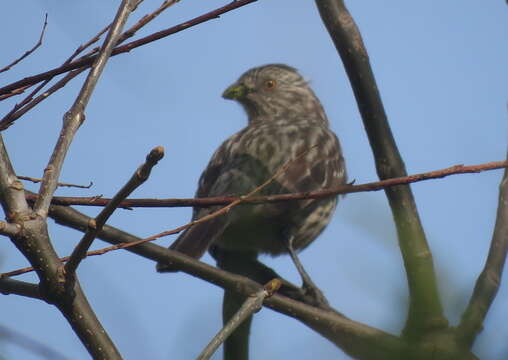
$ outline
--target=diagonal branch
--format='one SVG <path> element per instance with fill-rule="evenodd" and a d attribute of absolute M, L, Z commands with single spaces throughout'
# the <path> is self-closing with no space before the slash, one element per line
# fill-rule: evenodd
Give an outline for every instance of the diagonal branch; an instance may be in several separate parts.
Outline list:
<path fill-rule="evenodd" d="M 15 121 L 37 105 L 63 87 L 74 78 L 87 69 L 87 67 L 83 67 L 70 72 L 42 94 L 38 96 L 34 99 L 33 97 L 46 85 L 54 78 L 51 77 L 43 82 L 22 101 L 14 106 L 0 121 L 0 131 L 6 129 Z M 160 7 L 151 13 L 144 16 L 134 25 L 123 33 L 118 39 L 117 46 L 135 34 L 140 29 L 159 15 L 165 10 L 180 0 L 165 0 Z M 102 30 L 86 43 L 79 46 L 71 56 L 65 61 L 63 65 L 69 64 L 75 57 L 85 49 L 99 40 L 102 35 L 110 28 L 111 23 Z M 84 55 L 79 60 L 92 56 L 98 52 L 100 48 L 96 48 Z"/>
<path fill-rule="evenodd" d="M 145 182 L 148 178 L 152 169 L 164 155 L 164 149 L 160 146 L 153 149 L 146 157 L 146 162 L 139 167 L 128 181 L 108 204 L 99 214 L 96 218 L 89 222 L 88 229 L 83 237 L 71 254 L 65 266 L 65 272 L 67 276 L 74 276 L 76 270 L 79 264 L 86 256 L 86 254 L 97 234 L 101 231 L 105 223 L 117 208 L 120 202 L 133 192 L 138 187 Z"/>
<path fill-rule="evenodd" d="M 84 68 L 69 72 L 65 77 L 64 77 L 42 94 L 38 96 L 34 99 L 34 96 L 54 78 L 51 77 L 42 82 L 27 96 L 19 103 L 16 104 L 0 121 L 0 131 L 7 129 L 12 123 L 38 104 L 60 89 L 68 82 L 86 69 Z M 80 45 L 68 59 L 62 64 L 64 65 L 69 63 L 78 55 L 88 47 L 97 42 L 104 33 L 109 30 L 110 24 L 109 24 L 88 41 L 84 44 Z M 0 97 L 0 101 L 5 99 Z"/>
<path fill-rule="evenodd" d="M 137 40 L 118 47 L 112 52 L 112 56 L 128 52 L 136 48 L 158 40 L 191 27 L 216 18 L 225 13 L 241 7 L 257 1 L 258 0 L 236 0 L 224 6 L 170 28 L 163 30 Z M 54 76 L 82 67 L 90 67 L 95 60 L 94 56 L 77 60 L 69 64 L 32 76 L 17 81 L 0 88 L 0 95 L 8 94 L 20 88 L 38 83 Z"/>
<path fill-rule="evenodd" d="M 467 308 L 463 314 L 462 319 L 457 330 L 460 337 L 471 348 L 477 334 L 482 330 L 484 320 L 495 298 L 499 288 L 504 267 L 508 250 L 508 169 L 505 169 L 504 175 L 499 188 L 499 196 L 496 222 L 489 252 L 484 268 L 478 278 L 472 295 Z"/>
<path fill-rule="evenodd" d="M 12 223 L 1 221 L 0 222 L 0 235 L 3 235 L 11 237 L 17 236 L 21 231 L 21 225 L 17 223 Z"/>
<path fill-rule="evenodd" d="M 84 111 L 94 90 L 99 78 L 102 73 L 120 34 L 123 27 L 136 2 L 132 0 L 124 0 L 110 29 L 102 47 L 97 57 L 95 57 L 92 67 L 82 88 L 70 110 L 64 116 L 62 129 L 52 155 L 44 173 L 44 177 L 39 192 L 39 197 L 34 205 L 34 211 L 43 218 L 46 218 L 53 194 L 57 186 L 57 181 L 61 171 L 65 157 L 75 134 L 85 119 Z"/>
<path fill-rule="evenodd" d="M 41 300 L 44 300 L 40 293 L 38 285 L 26 282 L 8 278 L 0 278 L 0 293 L 5 295 L 14 294 Z"/>
<path fill-rule="evenodd" d="M 394 354 L 404 353 L 406 349 L 404 342 L 395 336 L 341 316 L 334 312 L 326 311 L 280 295 L 276 294 L 265 301 L 265 306 L 279 312 L 298 319 L 302 322 L 338 345 L 344 344 L 344 350 L 351 355 L 369 353 L 372 359 L 392 359 L 405 357 L 389 357 Z M 186 273 L 226 289 L 235 290 L 246 296 L 261 290 L 261 285 L 248 278 L 222 270 L 164 247 L 151 243 L 144 243 L 129 248 L 127 250 L 154 261 L 173 264 Z M 86 231 L 87 224 L 91 218 L 72 208 L 64 206 L 52 205 L 50 209 L 50 215 L 59 224 L 71 227 L 79 231 Z M 98 235 L 100 239 L 115 244 L 139 241 L 139 238 L 108 225 L 105 225 L 103 229 Z"/>
<path fill-rule="evenodd" d="M 20 62 L 31 54 L 38 48 L 42 45 L 42 43 L 47 25 L 47 20 L 48 16 L 46 12 L 44 22 L 39 38 L 39 39 L 35 45 L 29 50 L 25 52 L 22 56 L 15 60 L 10 64 L 0 69 L 0 73 L 10 70 L 11 68 Z"/>
<path fill-rule="evenodd" d="M 197 360 L 207 360 L 214 354 L 217 349 L 233 332 L 237 327 L 255 312 L 259 311 L 262 308 L 263 302 L 266 298 L 272 296 L 274 292 L 280 288 L 282 284 L 279 279 L 274 279 L 269 282 L 260 290 L 255 293 L 248 296 L 240 308 L 236 313 L 220 331 L 214 337 L 197 358 Z"/>
<path fill-rule="evenodd" d="M 374 156 L 378 175 L 382 179 L 406 176 L 406 169 L 392 134 L 361 35 L 343 0 L 315 0 L 324 23 L 340 55 L 351 83 Z M 385 189 L 394 218 L 398 234 L 399 244 L 405 265 L 410 297 L 408 316 L 403 335 L 415 339 L 436 328 L 443 328 L 447 326 L 447 321 L 444 317 L 438 291 L 432 256 L 420 220 L 411 190 L 407 185 Z"/>

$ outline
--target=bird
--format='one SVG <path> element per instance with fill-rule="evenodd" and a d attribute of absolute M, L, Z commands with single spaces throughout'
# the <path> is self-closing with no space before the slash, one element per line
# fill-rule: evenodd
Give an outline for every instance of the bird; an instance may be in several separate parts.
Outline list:
<path fill-rule="evenodd" d="M 250 69 L 224 91 L 223 98 L 238 102 L 245 110 L 248 120 L 246 126 L 223 142 L 213 155 L 199 180 L 196 197 L 244 196 L 258 189 L 257 195 L 273 195 L 287 193 L 298 193 L 331 188 L 346 184 L 347 178 L 345 163 L 339 140 L 332 130 L 322 105 L 306 80 L 293 67 L 283 64 L 268 64 Z M 327 300 L 308 275 L 296 254 L 311 244 L 330 222 L 338 201 L 337 195 L 325 198 L 298 200 L 271 203 L 239 204 L 223 214 L 195 224 L 185 230 L 169 248 L 198 259 L 208 250 L 215 259 L 219 268 L 248 277 L 260 283 L 265 283 L 275 278 L 280 278 L 277 273 L 257 260 L 258 254 L 268 254 L 274 256 L 289 254 L 302 278 L 301 290 L 288 282 L 284 283 L 288 291 L 285 295 L 309 299 L 311 305 L 330 309 Z M 253 316 L 248 316 L 224 342 L 224 360 L 247 359 L 250 327 Z M 244 298 L 231 289 L 224 289 L 223 320 L 225 325 L 231 320 L 242 305 Z M 220 206 L 194 207 L 192 221 L 198 220 L 218 210 Z M 156 269 L 160 272 L 176 272 L 179 268 L 168 262 L 158 262 Z"/>
<path fill-rule="evenodd" d="M 196 194 L 196 198 L 245 195 L 272 177 L 282 166 L 287 168 L 256 195 L 270 195 L 288 193 L 298 193 L 331 188 L 346 184 L 347 178 L 345 163 L 339 140 L 332 130 L 322 105 L 306 80 L 293 67 L 283 64 L 268 64 L 248 70 L 222 93 L 223 98 L 238 102 L 245 110 L 248 120 L 246 126 L 223 142 L 214 154 L 200 177 Z M 329 223 L 336 207 L 338 196 L 332 196 L 327 198 L 298 200 L 272 203 L 241 204 L 231 209 L 225 214 L 194 225 L 186 229 L 169 248 L 198 259 L 209 249 L 213 255 L 222 252 L 279 255 L 287 253 L 293 255 L 313 242 Z M 208 207 L 194 207 L 192 220 L 197 220 L 216 211 L 220 206 Z M 172 264 L 159 262 L 156 267 L 159 272 L 178 271 Z"/>

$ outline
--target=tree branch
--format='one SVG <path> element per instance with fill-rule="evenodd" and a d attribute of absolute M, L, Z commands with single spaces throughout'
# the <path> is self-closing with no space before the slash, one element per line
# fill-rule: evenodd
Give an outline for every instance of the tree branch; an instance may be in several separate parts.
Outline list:
<path fill-rule="evenodd" d="M 105 223 L 117 208 L 120 202 L 123 200 L 148 179 L 152 169 L 164 155 L 164 148 L 160 146 L 153 149 L 146 157 L 146 162 L 139 167 L 128 181 L 108 204 L 99 214 L 96 218 L 89 222 L 88 228 L 85 234 L 73 251 L 68 260 L 65 266 L 65 272 L 67 276 L 74 277 L 75 272 L 79 264 L 86 256 L 87 252 L 96 236 L 102 229 Z"/>
<path fill-rule="evenodd" d="M 13 294 L 32 298 L 42 300 L 44 300 L 39 291 L 39 285 L 33 284 L 26 282 L 13 279 L 0 277 L 0 293 L 7 295 Z"/>
<path fill-rule="evenodd" d="M 78 244 L 79 250 L 79 256 L 73 252 L 74 259 L 73 262 L 77 261 L 78 257 L 102 255 L 108 252 L 123 249 L 159 239 L 159 238 L 178 233 L 196 224 L 208 221 L 213 218 L 220 216 L 228 212 L 234 207 L 242 203 L 269 185 L 279 176 L 283 173 L 298 159 L 316 146 L 314 146 L 302 152 L 279 168 L 270 178 L 247 194 L 240 197 L 236 200 L 217 210 L 207 215 L 171 230 L 167 230 L 149 237 L 132 242 L 119 244 L 96 250 L 87 252 L 83 255 L 83 248 L 88 249 L 93 239 L 96 235 L 98 231 L 91 232 L 90 228 L 96 228 L 95 219 L 90 219 L 87 225 L 87 229 L 86 233 L 92 235 L 86 235 L 82 240 L 82 245 Z M 18 275 L 36 270 L 36 267 L 28 267 L 0 274 L 1 277 Z M 67 256 L 59 259 L 61 262 L 69 261 L 71 257 Z M 78 265 L 73 264 L 69 270 Z M 119 202 L 120 199 L 116 199 L 115 202 Z"/>
<path fill-rule="evenodd" d="M 47 211 L 66 152 L 75 132 L 84 118 L 83 112 L 95 84 L 114 45 L 120 31 L 133 5 L 133 0 L 123 0 L 119 8 L 117 15 L 102 49 L 70 113 L 65 117 L 63 129 L 53 155 L 46 170 L 46 175 L 41 188 L 41 196 L 36 203 L 37 213 L 28 208 L 22 187 L 13 170 L 7 155 L 1 136 L 0 137 L 0 199 L 9 221 L 21 224 L 22 231 L 19 235 L 10 237 L 12 241 L 25 256 L 36 270 L 40 281 L 39 287 L 42 298 L 48 302 L 58 307 L 93 358 L 121 359 L 121 357 L 108 335 L 96 317 L 85 297 L 77 280 L 70 286 L 66 286 L 62 280 L 61 263 L 51 243 L 47 229 L 46 217 Z"/>
<path fill-rule="evenodd" d="M 77 188 L 88 189 L 92 187 L 93 183 L 91 182 L 87 185 L 82 185 L 58 182 L 57 185 L 59 187 L 70 187 Z M 23 176 L 17 175 L 18 179 L 29 181 L 35 183 L 39 183 L 43 180 L 40 178 L 36 178 L 25 176 Z"/>
<path fill-rule="evenodd" d="M 278 290 L 282 284 L 279 279 L 273 279 L 257 292 L 248 296 L 238 311 L 223 328 L 222 328 L 205 348 L 197 358 L 197 360 L 208 360 L 215 352 L 220 345 L 232 334 L 234 330 L 255 312 L 259 311 L 262 307 L 265 298 L 272 296 L 274 292 Z"/>
<path fill-rule="evenodd" d="M 508 167 L 508 160 L 484 163 L 476 165 L 456 165 L 443 169 L 373 182 L 357 185 L 345 185 L 334 188 L 303 193 L 294 193 L 264 196 L 254 196 L 243 200 L 243 202 L 252 204 L 277 202 L 293 200 L 314 199 L 323 198 L 336 195 L 370 191 L 379 191 L 394 186 L 447 177 L 453 175 L 471 173 L 478 173 Z M 191 206 L 200 207 L 205 207 L 217 205 L 226 205 L 239 199 L 238 197 L 210 197 L 206 198 L 168 199 L 126 199 L 119 204 L 119 208 L 150 207 L 187 207 Z M 92 197 L 54 197 L 51 204 L 60 205 L 105 206 L 111 199 L 98 196 Z M 36 194 L 26 192 L 26 197 L 28 201 L 35 202 L 37 198 Z"/>
<path fill-rule="evenodd" d="M 38 92 L 54 78 L 51 77 L 43 82 L 29 95 L 20 103 L 15 105 L 11 111 L 4 116 L 0 121 L 0 131 L 9 127 L 12 123 L 41 102 L 46 99 L 57 91 L 65 86 L 68 82 L 88 68 L 84 67 L 70 72 L 64 77 L 42 94 L 33 99 L 33 97 Z M 162 3 L 160 7 L 153 12 L 144 16 L 134 25 L 123 33 L 119 38 L 117 44 L 118 45 L 134 35 L 139 29 L 146 25 L 165 10 L 180 0 L 167 0 Z M 80 53 L 85 49 L 99 40 L 102 35 L 110 28 L 111 23 L 102 30 L 86 43 L 79 46 L 71 56 L 66 60 L 62 66 L 68 64 Z M 96 48 L 81 57 L 80 60 L 91 56 L 98 52 L 99 48 Z"/>
<path fill-rule="evenodd" d="M 97 57 L 95 57 L 92 67 L 74 103 L 71 108 L 64 116 L 62 129 L 52 155 L 45 171 L 38 198 L 34 205 L 34 211 L 43 218 L 46 218 L 53 194 L 57 186 L 57 181 L 61 171 L 65 157 L 75 134 L 85 119 L 84 111 L 95 88 L 97 82 L 104 69 L 124 25 L 130 13 L 135 7 L 135 0 L 124 0 L 110 29 L 102 47 Z"/>
<path fill-rule="evenodd" d="M 392 134 L 363 42 L 360 32 L 342 0 L 315 0 L 324 23 L 340 55 L 351 83 L 375 159 L 377 172 L 381 179 L 406 176 L 406 170 Z M 399 244 L 405 265 L 410 295 L 409 311 L 404 334 L 410 338 L 417 338 L 436 328 L 446 328 L 447 322 L 444 316 L 438 292 L 432 257 L 416 207 L 412 192 L 408 186 L 397 186 L 385 190 L 392 210 L 398 234 Z"/>
<path fill-rule="evenodd" d="M 38 104 L 63 87 L 68 82 L 86 69 L 84 68 L 69 72 L 65 77 L 64 77 L 42 94 L 38 96 L 34 99 L 33 97 L 53 79 L 53 77 L 51 77 L 42 82 L 27 96 L 19 103 L 15 104 L 13 108 L 0 120 L 0 132 L 6 129 L 13 124 L 12 123 Z M 63 64 L 64 65 L 69 63 L 78 55 L 88 47 L 97 42 L 104 33 L 109 30 L 111 24 L 109 24 L 87 42 L 79 46 L 74 52 Z M 0 96 L 0 101 L 5 99 Z M 23 86 L 23 91 L 26 89 Z M 34 85 L 28 85 L 29 87 Z"/>
<path fill-rule="evenodd" d="M 496 222 L 487 259 L 483 270 L 478 278 L 472 295 L 467 308 L 463 314 L 462 319 L 457 329 L 460 338 L 471 348 L 477 335 L 483 329 L 483 322 L 497 294 L 500 284 L 508 250 L 508 169 L 505 169 L 504 175 L 500 184 L 499 191 L 499 196 Z"/>
<path fill-rule="evenodd" d="M 3 235 L 11 237 L 17 236 L 21 231 L 21 227 L 19 224 L 15 223 L 10 223 L 2 221 L 0 221 L 0 235 Z"/>
<path fill-rule="evenodd" d="M 326 311 L 280 295 L 275 295 L 265 301 L 265 305 L 288 316 L 295 317 L 321 334 L 336 344 L 345 344 L 345 351 L 351 355 L 366 352 L 371 352 L 371 359 L 396 359 L 396 357 L 389 358 L 391 351 L 396 351 L 395 354 L 405 352 L 406 346 L 403 341 L 392 335 L 341 316 L 333 312 Z M 261 289 L 261 285 L 245 277 L 230 273 L 161 246 L 151 243 L 144 243 L 128 248 L 127 250 L 157 262 L 171 263 L 178 267 L 181 271 L 226 289 L 235 290 L 246 296 L 255 293 Z M 85 232 L 89 217 L 69 207 L 52 205 L 50 209 L 50 215 L 59 224 L 70 227 Z M 98 238 L 113 244 L 139 241 L 139 238 L 108 225 L 105 225 L 102 231 L 98 234 Z M 323 324 L 319 325 L 322 319 Z"/>
<path fill-rule="evenodd" d="M 0 73 L 10 70 L 11 68 L 20 62 L 31 54 L 38 48 L 41 46 L 47 25 L 47 18 L 48 16 L 46 12 L 44 22 L 40 35 L 38 42 L 29 50 L 25 52 L 22 56 L 15 60 L 10 64 L 1 69 L 0 68 Z"/>
<path fill-rule="evenodd" d="M 236 0 L 224 6 L 170 28 L 163 30 L 116 48 L 111 55 L 112 56 L 128 52 L 136 48 L 184 30 L 188 28 L 219 17 L 225 13 L 244 6 L 257 1 L 258 0 Z M 69 71 L 83 67 L 90 67 L 97 57 L 87 57 L 73 62 L 69 64 L 32 76 L 17 81 L 0 88 L 0 95 L 7 94 L 22 87 L 35 84 L 52 77 Z"/>

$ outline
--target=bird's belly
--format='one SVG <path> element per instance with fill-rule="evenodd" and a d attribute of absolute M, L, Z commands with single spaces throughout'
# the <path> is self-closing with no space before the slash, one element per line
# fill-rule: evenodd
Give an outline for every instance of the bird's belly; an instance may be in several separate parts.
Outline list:
<path fill-rule="evenodd" d="M 287 225 L 286 221 L 282 217 L 271 214 L 267 205 L 257 205 L 253 206 L 245 205 L 241 205 L 234 209 L 230 215 L 234 218 L 224 231 L 222 235 L 216 242 L 220 247 L 228 250 L 243 251 L 253 251 L 275 255 L 286 252 L 286 247 L 284 243 L 284 230 Z"/>
<path fill-rule="evenodd" d="M 308 246 L 322 231 L 328 223 L 336 204 L 335 199 L 320 201 L 318 206 L 309 211 L 299 208 L 303 203 L 298 201 L 285 203 L 286 207 L 279 204 L 239 205 L 228 214 L 230 218 L 229 224 L 215 243 L 226 250 L 243 251 L 252 251 L 269 254 L 275 256 L 287 252 L 287 241 L 289 236 L 293 238 L 293 246 L 294 250 L 300 250 Z M 290 210 L 299 209 L 295 213 Z"/>

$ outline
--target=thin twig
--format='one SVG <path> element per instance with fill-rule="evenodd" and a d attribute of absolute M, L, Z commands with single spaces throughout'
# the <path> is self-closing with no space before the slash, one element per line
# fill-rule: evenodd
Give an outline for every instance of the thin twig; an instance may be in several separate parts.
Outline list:
<path fill-rule="evenodd" d="M 98 232 L 102 230 L 103 226 L 117 208 L 119 203 L 123 200 L 136 189 L 147 180 L 152 169 L 164 155 L 164 147 L 158 146 L 149 153 L 146 158 L 146 162 L 137 169 L 129 180 L 118 192 L 103 210 L 99 214 L 94 220 L 89 223 L 88 229 L 81 240 L 77 245 L 70 256 L 68 261 L 65 266 L 65 274 L 68 276 L 73 276 L 81 261 L 86 257 L 86 253 L 90 247 Z"/>
<path fill-rule="evenodd" d="M 223 14 L 257 1 L 258 0 L 236 0 L 224 6 L 172 27 L 155 33 L 137 40 L 118 47 L 112 52 L 111 56 L 129 52 L 134 49 L 176 33 L 210 20 L 218 18 Z M 35 84 L 54 76 L 60 74 L 82 67 L 89 67 L 95 61 L 95 57 L 89 57 L 78 60 L 66 65 L 17 81 L 0 88 L 0 95 L 7 94 L 20 88 L 29 85 Z"/>
<path fill-rule="evenodd" d="M 303 193 L 296 193 L 272 195 L 268 196 L 253 196 L 248 199 L 244 199 L 244 203 L 267 203 L 294 200 L 317 199 L 342 194 L 382 190 L 386 188 L 404 184 L 408 184 L 423 181 L 442 178 L 453 175 L 472 173 L 477 173 L 499 169 L 508 167 L 508 160 L 472 165 L 456 165 L 443 169 L 373 182 L 356 185 L 343 185 L 339 187 L 324 190 L 320 190 Z M 149 207 L 205 207 L 217 205 L 226 205 L 238 199 L 238 197 L 210 197 L 206 198 L 162 199 L 127 199 L 121 202 L 119 208 Z M 105 206 L 111 199 L 100 196 L 95 196 L 91 197 L 54 197 L 51 204 L 60 205 L 101 206 Z M 37 196 L 27 193 L 26 197 L 30 202 L 35 202 Z"/>
<path fill-rule="evenodd" d="M 282 283 L 279 279 L 273 279 L 253 295 L 247 297 L 245 301 L 236 313 L 228 322 L 214 337 L 197 358 L 197 360 L 207 360 L 214 354 L 217 349 L 232 333 L 241 323 L 255 312 L 259 311 L 262 307 L 265 298 L 272 296 L 280 287 Z"/>
<path fill-rule="evenodd" d="M 70 72 L 49 89 L 34 99 L 34 96 L 51 81 L 55 77 L 50 77 L 41 83 L 26 97 L 19 103 L 16 104 L 0 121 L 0 131 L 4 130 L 13 124 L 12 123 L 38 104 L 47 98 L 62 87 L 72 79 L 85 70 L 83 68 Z M 108 31 L 111 24 L 109 24 L 87 42 L 79 46 L 74 52 L 62 65 L 65 65 L 69 63 L 78 55 L 87 48 L 99 40 L 102 35 L 107 31 Z M 0 101 L 3 100 L 0 96 Z M 98 50 L 94 50 L 95 53 Z"/>
<path fill-rule="evenodd" d="M 66 187 L 81 188 L 88 189 L 92 187 L 93 183 L 94 182 L 91 182 L 87 185 L 79 185 L 75 184 L 65 183 L 58 182 L 57 185 L 59 187 Z M 25 176 L 23 176 L 17 175 L 18 179 L 29 181 L 35 183 L 39 183 L 43 180 L 40 178 L 36 178 Z"/>
<path fill-rule="evenodd" d="M 53 77 L 50 78 L 41 83 L 37 88 L 20 103 L 15 105 L 11 111 L 4 116 L 0 121 L 0 131 L 9 127 L 12 123 L 41 102 L 46 99 L 57 91 L 62 88 L 70 81 L 86 69 L 86 67 L 84 67 L 70 72 L 45 92 L 34 99 L 33 98 Z M 147 24 L 169 7 L 180 0 L 172 0 L 170 1 L 164 1 L 162 5 L 152 13 L 144 16 L 134 25 L 123 33 L 119 38 L 116 45 L 117 46 L 136 33 L 141 28 Z M 112 24 L 109 24 L 85 44 L 79 46 L 71 56 L 64 62 L 62 66 L 69 64 L 75 57 L 85 49 L 99 40 L 103 33 L 107 31 Z M 79 60 L 90 57 L 98 52 L 99 48 L 95 48 L 86 54 L 82 56 Z"/>
<path fill-rule="evenodd" d="M 47 21 L 48 15 L 46 12 L 44 22 L 40 36 L 38 41 L 31 49 L 27 51 L 20 57 L 14 61 L 10 64 L 1 69 L 0 68 L 0 73 L 10 70 L 11 68 L 20 62 L 31 54 L 38 48 L 42 45 L 42 43 L 45 32 L 47 25 Z"/>

